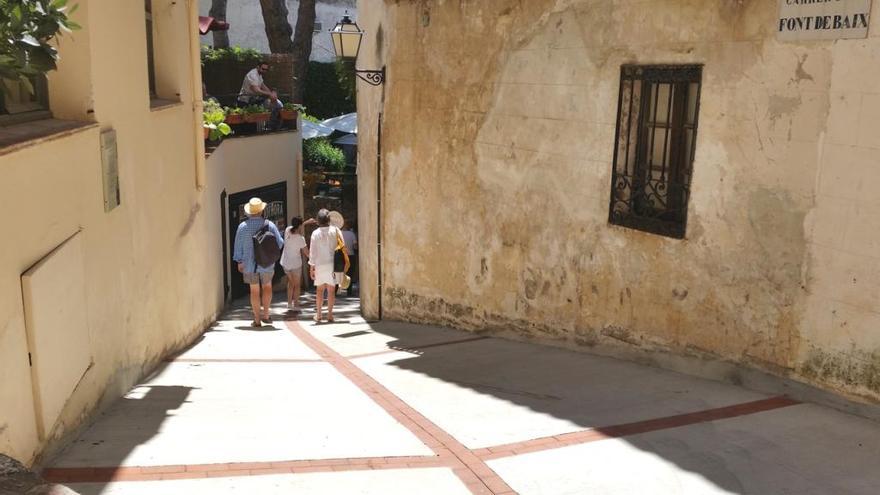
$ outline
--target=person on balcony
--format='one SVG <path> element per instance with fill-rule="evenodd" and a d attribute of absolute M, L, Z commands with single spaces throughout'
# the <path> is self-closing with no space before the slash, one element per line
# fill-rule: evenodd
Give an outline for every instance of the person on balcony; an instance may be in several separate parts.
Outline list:
<path fill-rule="evenodd" d="M 239 106 L 258 105 L 264 105 L 271 113 L 269 124 L 269 128 L 275 130 L 279 128 L 281 123 L 280 112 L 283 107 L 282 103 L 278 97 L 277 92 L 268 87 L 265 83 L 263 77 L 270 69 L 270 65 L 265 62 L 260 62 L 256 67 L 248 72 L 244 78 L 238 99 Z"/>

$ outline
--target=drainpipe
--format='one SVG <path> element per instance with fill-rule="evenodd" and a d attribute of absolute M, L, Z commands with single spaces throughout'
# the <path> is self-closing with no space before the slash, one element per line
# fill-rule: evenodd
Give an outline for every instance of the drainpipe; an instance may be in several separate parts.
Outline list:
<path fill-rule="evenodd" d="M 377 258 L 378 304 L 378 319 L 382 321 L 383 317 L 382 290 L 383 292 L 382 273 L 382 230 L 383 225 L 382 218 L 382 120 L 383 112 L 380 110 L 377 122 L 377 150 L 376 173 L 377 201 Z"/>
<path fill-rule="evenodd" d="M 199 9 L 198 0 L 186 0 L 186 20 L 188 28 L 191 68 L 190 87 L 192 99 L 193 117 L 193 132 L 194 140 L 196 189 L 201 190 L 206 187 L 206 173 L 205 152 L 202 125 L 202 115 L 203 111 L 201 65 L 194 62 L 200 61 L 200 53 L 199 34 L 197 30 Z"/>

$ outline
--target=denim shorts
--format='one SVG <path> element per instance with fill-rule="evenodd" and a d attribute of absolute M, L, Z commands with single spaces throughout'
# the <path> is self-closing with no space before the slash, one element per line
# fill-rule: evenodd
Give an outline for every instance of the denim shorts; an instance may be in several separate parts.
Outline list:
<path fill-rule="evenodd" d="M 243 280 L 245 284 L 254 285 L 256 284 L 267 285 L 271 284 L 273 279 L 274 273 L 272 272 L 261 273 L 249 272 L 245 272 L 243 275 Z"/>

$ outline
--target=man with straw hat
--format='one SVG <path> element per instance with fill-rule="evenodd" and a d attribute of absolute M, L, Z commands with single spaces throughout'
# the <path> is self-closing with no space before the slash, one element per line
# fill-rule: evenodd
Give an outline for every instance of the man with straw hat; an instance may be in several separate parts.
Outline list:
<path fill-rule="evenodd" d="M 272 296 L 272 281 L 275 270 L 274 262 L 267 266 L 258 264 L 255 252 L 255 235 L 265 229 L 266 238 L 273 236 L 279 250 L 283 247 L 282 237 L 274 223 L 263 218 L 262 214 L 267 205 L 259 198 L 253 198 L 243 207 L 248 218 L 240 224 L 236 233 L 234 248 L 233 259 L 238 265 L 238 269 L 243 275 L 244 283 L 248 284 L 250 289 L 250 299 L 254 317 L 252 326 L 260 327 L 262 323 L 271 323 L 269 312 Z M 274 242 L 270 238 L 267 242 Z"/>

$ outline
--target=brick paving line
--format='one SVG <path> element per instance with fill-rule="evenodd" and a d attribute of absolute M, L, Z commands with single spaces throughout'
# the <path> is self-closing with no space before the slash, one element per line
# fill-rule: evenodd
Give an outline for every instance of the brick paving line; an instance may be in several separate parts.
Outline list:
<path fill-rule="evenodd" d="M 43 478 L 54 483 L 101 483 L 131 481 L 152 481 L 225 477 L 254 476 L 276 474 L 296 474 L 322 472 L 397 469 L 432 468 L 442 467 L 453 468 L 454 464 L 438 456 L 402 456 L 400 457 L 372 457 L 279 461 L 243 462 L 150 466 L 95 467 L 65 467 L 47 468 L 42 473 Z"/>
<path fill-rule="evenodd" d="M 169 358 L 162 361 L 166 363 L 319 363 L 326 362 L 322 359 L 309 359 L 305 358 L 301 359 L 287 358 Z"/>
<path fill-rule="evenodd" d="M 567 433 L 473 450 L 474 454 L 486 461 L 542 451 L 612 439 L 621 438 L 634 435 L 744 416 L 788 407 L 800 404 L 800 402 L 785 396 L 778 396 L 770 398 L 711 409 L 677 415 L 603 427 L 598 427 Z"/>
<path fill-rule="evenodd" d="M 324 358 L 357 387 L 437 454 L 442 459 L 453 464 L 453 472 L 473 494 L 507 495 L 517 493 L 481 459 L 452 436 L 429 420 L 355 365 L 347 358 L 338 353 L 302 327 L 297 320 L 285 320 L 288 329 L 305 345 Z"/>

